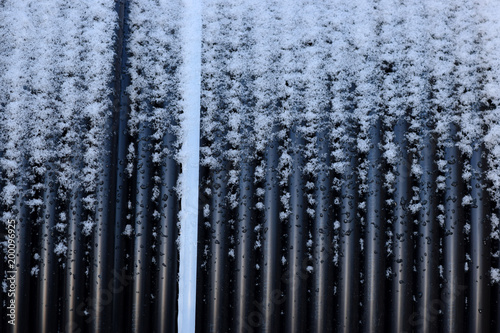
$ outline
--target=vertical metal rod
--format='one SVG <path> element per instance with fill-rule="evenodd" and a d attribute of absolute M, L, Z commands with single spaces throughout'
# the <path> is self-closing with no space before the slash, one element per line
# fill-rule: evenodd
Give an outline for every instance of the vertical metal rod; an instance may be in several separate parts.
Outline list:
<path fill-rule="evenodd" d="M 484 173 L 487 163 L 482 145 L 478 145 L 473 151 L 471 158 L 471 170 L 472 174 L 471 183 L 471 190 L 472 204 L 470 213 L 471 219 L 470 246 L 471 263 L 469 272 L 468 315 L 468 332 L 489 332 L 491 328 L 490 321 L 490 300 L 489 271 L 491 266 L 490 245 L 490 229 L 489 225 L 490 221 L 489 217 L 490 209 L 487 192 L 485 189 L 485 177 Z"/>
<path fill-rule="evenodd" d="M 18 212 L 18 219 L 15 221 L 16 225 L 15 229 L 16 243 L 16 262 L 17 268 L 11 269 L 7 266 L 7 270 L 16 271 L 16 288 L 14 298 L 16 303 L 15 312 L 16 317 L 14 326 L 8 324 L 9 332 L 21 333 L 29 330 L 29 322 L 25 319 L 29 317 L 30 285 L 30 251 L 32 247 L 31 240 L 31 232 L 32 226 L 29 217 L 28 209 L 25 202 L 26 198 L 25 195 L 28 184 L 22 184 L 20 193 L 16 200 L 16 208 Z"/>
<path fill-rule="evenodd" d="M 219 166 L 212 170 L 212 189 L 211 203 L 212 211 L 210 217 L 211 231 L 209 247 L 210 254 L 210 258 L 208 262 L 209 269 L 208 284 L 208 322 L 204 332 L 228 332 L 228 315 L 227 303 L 229 291 L 228 266 L 228 248 L 229 234 L 227 200 L 227 162 L 223 162 L 221 166 Z"/>
<path fill-rule="evenodd" d="M 317 176 L 315 192 L 316 206 L 314 224 L 312 229 L 313 243 L 313 254 L 314 266 L 312 286 L 312 303 L 309 313 L 309 320 L 311 327 L 311 332 L 315 333 L 328 332 L 332 332 L 333 328 L 334 318 L 329 311 L 334 308 L 333 271 L 333 224 L 334 216 L 332 206 L 332 187 L 330 168 L 330 146 L 325 132 L 318 132 L 318 141 L 320 160 L 324 167 L 320 169 Z"/>
<path fill-rule="evenodd" d="M 139 125 L 137 156 L 137 171 L 135 213 L 134 263 L 133 270 L 132 299 L 132 331 L 138 333 L 150 331 L 150 311 L 151 298 L 150 294 L 151 270 L 151 246 L 152 234 L 151 215 L 153 208 L 151 198 L 152 179 L 151 178 L 152 166 L 150 137 L 151 139 L 151 130 L 149 122 L 143 121 Z"/>
<path fill-rule="evenodd" d="M 47 164 L 47 171 L 45 178 L 43 198 L 42 223 L 40 231 L 41 242 L 40 247 L 40 254 L 41 260 L 38 281 L 38 292 L 36 326 L 36 332 L 45 333 L 57 332 L 58 304 L 58 296 L 57 272 L 58 268 L 57 259 L 54 252 L 55 246 L 55 239 L 54 230 L 56 218 L 56 193 L 55 172 L 51 163 Z"/>
<path fill-rule="evenodd" d="M 345 151 L 348 156 L 347 162 L 342 179 L 340 198 L 339 220 L 340 224 L 339 251 L 339 268 L 337 290 L 338 297 L 337 300 L 338 315 L 337 320 L 337 331 L 345 333 L 359 332 L 359 303 L 360 299 L 359 290 L 359 281 L 360 267 L 359 263 L 360 235 L 360 228 L 358 214 L 358 182 L 357 175 L 358 157 L 354 147 L 346 147 Z"/>
<path fill-rule="evenodd" d="M 93 252 L 92 257 L 90 290 L 91 292 L 90 304 L 88 304 L 90 311 L 90 331 L 96 333 L 110 329 L 111 320 L 110 315 L 110 305 L 111 303 L 109 291 L 106 289 L 109 281 L 111 266 L 111 258 L 110 258 L 112 233 L 109 231 L 112 227 L 109 221 L 113 219 L 111 210 L 114 210 L 113 200 L 111 198 L 111 179 L 110 181 L 112 170 L 109 164 L 111 158 L 105 157 L 107 160 L 106 166 L 100 175 L 97 193 L 97 208 L 92 245 Z M 109 151 L 106 155 L 110 155 Z"/>
<path fill-rule="evenodd" d="M 493 319 L 492 322 L 492 326 L 493 326 L 491 331 L 496 333 L 500 333 L 500 320 L 494 318 L 500 318 L 500 285 L 497 283 L 491 287 L 492 295 L 492 300 L 491 304 L 494 305 L 492 308 L 493 309 L 491 317 Z M 500 216 L 500 212 L 498 209 L 494 209 L 495 213 L 499 216 Z"/>
<path fill-rule="evenodd" d="M 115 205 L 115 163 L 114 155 L 116 146 L 114 132 L 116 131 L 115 126 L 114 115 L 107 120 L 107 137 L 104 144 L 102 153 L 103 165 L 100 171 L 98 181 L 96 192 L 97 199 L 95 221 L 95 225 L 93 230 L 90 287 L 90 300 L 91 304 L 88 304 L 90 311 L 90 316 L 89 331 L 95 333 L 111 330 L 112 300 L 113 296 L 109 289 L 111 279 L 111 270 L 113 262 L 112 252 L 113 246 L 113 234 L 114 226 L 108 221 L 114 221 Z"/>
<path fill-rule="evenodd" d="M 451 144 L 444 149 L 445 159 L 448 162 L 445 185 L 445 220 L 443 240 L 443 274 L 444 280 L 442 288 L 443 314 L 442 330 L 446 333 L 460 333 L 464 332 L 464 314 L 465 300 L 464 269 L 465 262 L 463 233 L 464 219 L 462 209 L 462 185 L 460 155 L 458 147 L 454 144 L 457 131 L 455 124 L 450 124 L 450 130 Z"/>
<path fill-rule="evenodd" d="M 397 122 L 394 129 L 394 141 L 398 148 L 401 156 L 396 168 L 396 179 L 395 190 L 393 196 L 395 203 L 393 214 L 394 219 L 393 222 L 393 248 L 394 260 L 392 264 L 392 270 L 393 274 L 392 283 L 392 293 L 390 331 L 396 333 L 409 331 L 411 330 L 409 319 L 412 312 L 412 297 L 413 247 L 413 224 L 408 207 L 411 197 L 411 188 L 412 182 L 410 177 L 411 167 L 411 163 L 408 152 L 407 141 L 405 137 L 407 133 L 407 122 L 401 117 Z"/>
<path fill-rule="evenodd" d="M 262 239 L 262 257 L 260 263 L 261 278 L 260 295 L 262 295 L 261 311 L 263 316 L 262 325 L 262 332 L 266 333 L 279 332 L 279 307 L 275 302 L 281 298 L 280 266 L 279 257 L 281 246 L 280 238 L 281 232 L 279 214 L 279 183 L 277 167 L 278 167 L 278 139 L 273 139 L 270 143 L 265 152 L 264 157 L 266 162 L 265 177 L 264 212 Z M 276 127 L 272 133 L 278 133 Z"/>
<path fill-rule="evenodd" d="M 255 298 L 255 251 L 254 246 L 255 242 L 254 199 L 253 201 L 254 189 L 254 166 L 252 161 L 243 160 L 239 185 L 239 195 L 237 235 L 235 252 L 236 264 L 235 271 L 237 275 L 235 279 L 235 308 L 234 312 L 235 316 L 231 326 L 233 332 L 252 332 L 253 329 L 250 323 L 249 315 L 253 309 L 253 302 Z"/>
<path fill-rule="evenodd" d="M 157 288 L 154 306 L 154 332 L 175 332 L 177 325 L 176 319 L 177 315 L 177 292 L 178 254 L 176 241 L 178 232 L 177 228 L 178 198 L 175 188 L 177 183 L 178 165 L 173 156 L 166 156 L 163 161 L 161 167 L 160 212 L 160 222 L 158 230 L 157 250 L 158 254 L 156 260 L 158 268 L 157 275 Z M 163 142 L 163 147 L 167 148 L 169 151 L 173 149 L 177 137 L 171 133 L 167 133 L 164 137 Z"/>
<path fill-rule="evenodd" d="M 306 301 L 306 294 L 308 273 L 306 270 L 307 265 L 306 244 L 305 244 L 308 233 L 307 219 L 305 214 L 304 185 L 302 170 L 304 163 L 301 149 L 304 145 L 304 140 L 301 136 L 296 127 L 292 127 L 290 134 L 290 139 L 292 147 L 292 172 L 289 181 L 290 203 L 291 213 L 288 220 L 287 255 L 288 269 L 286 279 L 285 326 L 285 332 L 304 332 L 307 317 L 303 307 Z"/>
<path fill-rule="evenodd" d="M 106 121 L 101 156 L 102 169 L 100 170 L 96 192 L 97 199 L 95 221 L 95 225 L 93 230 L 90 287 L 90 316 L 89 331 L 94 333 L 113 330 L 113 301 L 114 297 L 112 292 L 115 282 L 114 278 L 117 274 L 112 274 L 114 262 L 115 219 L 116 209 L 117 163 L 119 136 L 124 134 L 117 132 L 124 129 L 120 125 L 120 96 L 122 88 L 119 74 L 121 58 L 118 54 L 115 66 L 115 76 L 110 88 L 114 90 L 114 96 L 110 96 L 113 103 L 112 112 Z M 114 51 L 119 49 L 121 41 L 119 37 Z M 117 11 L 119 6 L 117 3 Z"/>
<path fill-rule="evenodd" d="M 85 297 L 85 275 L 83 258 L 84 254 L 83 239 L 81 231 L 82 213 L 83 213 L 82 202 L 83 191 L 79 186 L 75 186 L 71 192 L 69 200 L 68 243 L 68 252 L 66 260 L 65 281 L 65 297 L 63 321 L 63 328 L 65 332 L 76 332 L 80 330 L 84 330 L 84 312 L 85 305 L 84 301 Z"/>
<path fill-rule="evenodd" d="M 131 282 L 126 278 L 125 269 L 125 245 L 123 233 L 125 226 L 127 211 L 127 205 L 129 198 L 130 184 L 125 173 L 125 167 L 127 163 L 128 133 L 127 129 L 128 111 L 130 103 L 126 94 L 126 89 L 130 84 L 130 77 L 128 73 L 127 60 L 127 50 L 126 43 L 129 35 L 128 18 L 128 0 L 121 0 L 116 2 L 115 7 L 118 14 L 118 25 L 117 38 L 115 47 L 116 51 L 115 66 L 114 110 L 118 125 L 116 136 L 116 161 L 116 185 L 115 189 L 116 195 L 114 227 L 114 250 L 112 286 L 113 296 L 112 321 L 112 332 L 122 332 L 126 323 L 122 319 L 125 312 L 125 294 L 124 289 Z"/>
<path fill-rule="evenodd" d="M 368 191 L 366 199 L 366 213 L 364 246 L 365 256 L 364 274 L 363 323 L 363 331 L 372 333 L 384 331 L 385 312 L 384 307 L 385 283 L 385 258 L 386 256 L 384 247 L 385 239 L 385 223 L 383 213 L 384 202 L 382 194 L 382 186 L 383 180 L 382 171 L 380 166 L 381 160 L 381 154 L 379 149 L 381 130 L 381 123 L 378 118 L 375 125 L 370 128 L 369 136 L 370 140 L 370 150 L 368 154 Z"/>
<path fill-rule="evenodd" d="M 438 270 L 439 258 L 439 232 L 437 216 L 437 207 L 436 184 L 437 168 L 434 160 L 436 151 L 435 143 L 432 136 L 429 132 L 429 128 L 424 128 L 420 165 L 422 169 L 419 186 L 420 192 L 420 201 L 422 205 L 419 215 L 418 237 L 416 241 L 416 253 L 417 257 L 416 261 L 417 273 L 415 292 L 417 301 L 415 314 L 411 314 L 410 323 L 416 332 L 431 333 L 438 331 L 439 297 L 439 274 Z"/>

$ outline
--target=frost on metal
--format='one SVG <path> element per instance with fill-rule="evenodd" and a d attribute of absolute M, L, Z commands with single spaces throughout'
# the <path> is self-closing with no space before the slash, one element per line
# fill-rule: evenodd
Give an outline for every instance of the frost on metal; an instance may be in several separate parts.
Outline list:
<path fill-rule="evenodd" d="M 18 285 L 29 286 L 16 291 L 17 311 L 36 314 L 36 321 L 17 320 L 18 331 L 157 331 L 288 331 L 425 331 L 498 330 L 500 252 L 500 6 L 497 1 L 294 0 L 238 1 L 220 0 L 30 1 L 0 0 L 0 217 L 17 220 Z M 6 262 L 0 261 L 0 278 L 6 291 Z M 3 291 L 0 315 L 6 315 L 7 294 Z"/>

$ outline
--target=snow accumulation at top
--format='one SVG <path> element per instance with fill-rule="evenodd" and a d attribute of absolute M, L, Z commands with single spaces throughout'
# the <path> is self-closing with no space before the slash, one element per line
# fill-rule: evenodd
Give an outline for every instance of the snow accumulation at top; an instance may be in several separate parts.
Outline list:
<path fill-rule="evenodd" d="M 84 204 L 89 211 L 95 209 L 95 188 L 97 175 L 103 167 L 100 163 L 102 143 L 109 133 L 105 133 L 105 122 L 111 110 L 110 86 L 113 64 L 113 36 L 116 19 L 113 1 L 3 1 L 0 6 L 0 95 L 1 157 L 0 162 L 3 180 L 1 194 L 4 207 L 3 220 L 11 216 L 16 195 L 24 193 L 31 211 L 38 211 L 42 204 L 41 196 L 45 174 L 54 171 L 57 181 L 57 190 L 61 199 L 66 198 L 72 189 L 79 186 L 85 189 Z M 89 232 L 93 223 L 91 216 L 87 222 Z"/>

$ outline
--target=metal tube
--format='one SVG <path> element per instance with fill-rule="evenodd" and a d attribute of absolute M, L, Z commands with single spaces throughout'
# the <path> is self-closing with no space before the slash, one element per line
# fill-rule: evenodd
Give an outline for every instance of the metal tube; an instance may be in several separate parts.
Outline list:
<path fill-rule="evenodd" d="M 156 259 L 158 270 L 156 274 L 157 282 L 155 294 L 154 313 L 154 332 L 175 332 L 177 325 L 177 306 L 176 302 L 177 296 L 178 254 L 176 240 L 178 232 L 177 226 L 178 198 L 175 188 L 177 183 L 178 165 L 173 156 L 166 156 L 162 162 L 161 167 L 160 212 L 160 221 L 158 231 L 157 251 L 158 253 Z M 169 150 L 173 149 L 177 137 L 171 133 L 167 133 L 164 137 L 163 142 L 163 146 Z"/>
<path fill-rule="evenodd" d="M 228 332 L 228 326 L 227 304 L 229 291 L 228 266 L 228 256 L 229 226 L 226 224 L 229 219 L 227 205 L 227 162 L 223 162 L 221 166 L 212 171 L 212 190 L 211 203 L 212 211 L 210 217 L 211 231 L 209 247 L 210 254 L 210 258 L 208 262 L 209 272 L 208 281 L 208 304 L 207 309 L 208 323 L 204 328 L 206 332 Z"/>
<path fill-rule="evenodd" d="M 306 301 L 306 294 L 308 273 L 306 269 L 308 265 L 308 258 L 306 254 L 306 237 L 308 234 L 308 229 L 304 196 L 304 177 L 301 170 L 304 164 L 301 150 L 304 145 L 304 140 L 301 136 L 296 127 L 292 127 L 290 134 L 290 139 L 292 147 L 292 172 L 289 179 L 290 207 L 291 213 L 288 219 L 287 254 L 288 269 L 286 275 L 286 290 L 285 288 L 286 301 L 284 306 L 285 316 L 285 332 L 305 332 L 307 313 L 302 307 Z"/>
<path fill-rule="evenodd" d="M 314 266 L 312 285 L 312 292 L 311 305 L 309 313 L 309 320 L 311 327 L 310 331 L 314 333 L 329 332 L 333 331 L 334 318 L 329 311 L 334 308 L 333 251 L 333 228 L 332 221 L 335 219 L 332 207 L 332 188 L 330 165 L 330 146 L 325 132 L 319 132 L 317 142 L 319 149 L 320 161 L 324 165 L 317 174 L 315 190 L 316 208 L 314 222 L 312 229 L 313 243 L 313 260 Z"/>
<path fill-rule="evenodd" d="M 42 222 L 40 232 L 41 243 L 40 244 L 40 269 L 38 279 L 38 290 L 36 326 L 36 332 L 44 333 L 57 332 L 58 319 L 58 283 L 57 279 L 58 275 L 58 268 L 57 259 L 54 251 L 56 238 L 54 234 L 54 230 L 56 218 L 56 195 L 57 193 L 55 179 L 55 171 L 50 163 L 47 167 L 47 171 L 45 178 L 43 197 L 43 201 Z"/>
<path fill-rule="evenodd" d="M 241 172 L 239 186 L 239 194 L 238 219 L 235 254 L 236 261 L 235 270 L 238 274 L 235 278 L 235 291 L 234 320 L 232 320 L 232 331 L 237 332 L 252 332 L 253 329 L 249 320 L 249 316 L 253 309 L 253 302 L 255 299 L 255 285 L 256 281 L 255 270 L 255 259 L 256 259 L 254 246 L 255 242 L 255 223 L 254 202 L 253 198 L 254 192 L 254 175 L 255 169 L 252 161 L 245 159 L 241 162 Z"/>
<path fill-rule="evenodd" d="M 455 144 L 455 138 L 457 131 L 455 124 L 450 124 L 450 136 L 452 140 L 449 145 L 444 148 L 444 157 L 447 162 L 447 170 L 446 175 L 444 200 L 445 214 L 443 244 L 443 275 L 444 279 L 441 293 L 443 318 L 442 327 L 442 332 L 453 333 L 459 333 L 464 332 L 464 315 L 465 301 L 464 268 L 465 262 L 463 230 L 464 222 L 462 207 L 462 187 L 460 155 L 459 149 Z"/>
<path fill-rule="evenodd" d="M 262 316 L 261 332 L 266 333 L 279 332 L 280 323 L 278 317 L 280 313 L 277 301 L 281 300 L 280 261 L 281 237 L 281 230 L 279 216 L 279 183 L 277 167 L 278 167 L 278 141 L 275 137 L 269 144 L 265 151 L 264 157 L 266 162 L 265 175 L 264 213 L 262 239 L 262 257 L 259 262 L 260 268 L 260 294 L 262 298 L 260 309 Z M 272 133 L 278 133 L 275 127 Z"/>
<path fill-rule="evenodd" d="M 489 332 L 491 328 L 490 321 L 490 294 L 489 271 L 491 266 L 490 245 L 490 235 L 489 218 L 490 208 L 488 195 L 485 189 L 485 178 L 484 173 L 487 163 L 482 145 L 478 144 L 478 148 L 474 149 L 471 158 L 471 189 L 472 205 L 470 211 L 470 221 L 471 225 L 470 240 L 470 246 L 471 264 L 469 270 L 468 314 L 468 332 Z"/>
<path fill-rule="evenodd" d="M 150 332 L 150 327 L 151 281 L 150 277 L 151 273 L 150 269 L 151 265 L 152 215 L 151 188 L 152 190 L 152 173 L 151 145 L 150 141 L 151 137 L 151 128 L 148 122 L 142 121 L 139 125 L 137 152 L 137 169 L 135 213 L 134 263 L 133 268 L 132 299 L 132 332 Z"/>
<path fill-rule="evenodd" d="M 127 0 L 121 0 L 116 2 L 115 7 L 118 14 L 118 22 L 117 35 L 115 47 L 116 52 L 114 85 L 114 118 L 117 123 L 116 144 L 116 185 L 115 187 L 116 197 L 114 225 L 114 249 L 112 286 L 113 294 L 112 321 L 112 332 L 123 332 L 126 323 L 122 319 L 125 312 L 125 288 L 130 283 L 129 279 L 123 279 L 126 275 L 125 268 L 125 243 L 123 234 L 127 213 L 127 207 L 130 191 L 130 183 L 125 171 L 125 167 L 127 163 L 127 149 L 129 145 L 129 137 L 127 128 L 128 114 L 130 102 L 125 92 L 130 83 L 130 77 L 127 66 L 127 41 L 129 34 L 128 17 L 129 9 Z"/>
<path fill-rule="evenodd" d="M 83 258 L 84 252 L 83 239 L 81 229 L 82 216 L 83 212 L 82 203 L 83 192 L 81 188 L 75 186 L 72 190 L 70 195 L 69 202 L 68 241 L 68 252 L 66 260 L 65 281 L 65 297 L 63 321 L 63 326 L 65 332 L 76 332 L 84 329 L 84 317 L 83 308 L 85 296 L 85 275 Z"/>
<path fill-rule="evenodd" d="M 381 132 L 381 122 L 378 118 L 375 124 L 369 129 L 370 150 L 367 157 L 368 161 L 368 170 L 367 174 L 368 182 L 368 190 L 366 200 L 366 215 L 364 240 L 365 262 L 364 269 L 363 326 L 363 332 L 379 332 L 384 331 L 385 321 L 384 301 L 385 289 L 385 258 L 386 256 L 384 247 L 385 241 L 385 222 L 383 214 L 384 202 L 382 192 L 382 184 L 381 155 L 379 147 Z"/>
<path fill-rule="evenodd" d="M 359 281 L 360 267 L 359 263 L 360 235 L 360 223 L 358 215 L 358 180 L 356 171 L 358 164 L 357 162 L 358 158 L 355 148 L 350 146 L 346 146 L 347 162 L 342 178 L 342 182 L 340 194 L 340 200 L 339 221 L 340 225 L 339 250 L 339 270 L 337 280 L 337 331 L 345 333 L 359 332 L 359 303 L 360 299 L 359 288 Z"/>
<path fill-rule="evenodd" d="M 396 167 L 396 179 L 395 190 L 393 196 L 395 206 L 393 213 L 393 256 L 392 270 L 393 274 L 392 281 L 392 294 L 390 331 L 396 333 L 409 331 L 411 330 L 409 319 L 412 312 L 412 285 L 413 258 L 412 254 L 414 246 L 413 243 L 413 222 L 411 218 L 408 206 L 411 199 L 411 188 L 412 182 L 410 174 L 411 170 L 411 162 L 408 151 L 406 135 L 408 126 L 404 119 L 400 118 L 397 122 L 394 129 L 394 142 L 398 148 L 400 158 Z"/>
<path fill-rule="evenodd" d="M 439 260 L 439 232 L 437 216 L 437 209 L 436 182 L 437 170 L 434 158 L 435 158 L 436 149 L 434 140 L 432 136 L 429 132 L 429 128 L 424 128 L 420 161 L 420 165 L 422 169 L 422 174 L 419 180 L 420 200 L 422 207 L 419 214 L 418 236 L 416 240 L 416 262 L 417 272 L 415 284 L 415 292 L 417 301 L 416 306 L 416 312 L 411 315 L 409 319 L 413 329 L 417 332 L 430 333 L 438 331 L 438 322 L 439 304 L 435 304 L 439 301 L 439 274 L 438 270 Z"/>
<path fill-rule="evenodd" d="M 18 212 L 18 218 L 15 222 L 16 250 L 16 268 L 12 269 L 7 266 L 7 270 L 12 271 L 16 271 L 16 288 L 14 297 L 16 303 L 15 312 L 16 318 L 14 326 L 8 325 L 9 332 L 21 333 L 29 330 L 29 321 L 25 320 L 29 316 L 30 284 L 30 262 L 31 236 L 32 222 L 29 217 L 28 209 L 25 200 L 27 184 L 21 186 L 21 192 L 16 200 L 16 209 Z"/>

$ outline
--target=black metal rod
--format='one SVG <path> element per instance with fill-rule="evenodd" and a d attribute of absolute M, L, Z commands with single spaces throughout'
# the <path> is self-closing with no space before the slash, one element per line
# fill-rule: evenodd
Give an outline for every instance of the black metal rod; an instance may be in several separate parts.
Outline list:
<path fill-rule="evenodd" d="M 443 333 L 459 333 L 464 332 L 464 317 L 465 299 L 464 270 L 465 260 L 463 231 L 464 223 L 464 219 L 462 207 L 462 186 L 460 153 L 458 148 L 455 144 L 455 137 L 457 132 L 456 125 L 452 123 L 450 126 L 451 143 L 444 148 L 444 157 L 447 162 L 447 168 L 445 184 L 444 203 L 445 213 L 443 244 L 443 282 L 441 295 L 443 316 L 442 329 Z"/>
<path fill-rule="evenodd" d="M 413 222 L 408 208 L 411 198 L 411 188 L 412 182 L 410 174 L 411 170 L 411 161 L 409 157 L 406 135 L 408 126 L 404 119 L 400 118 L 397 122 L 394 129 L 394 142 L 399 151 L 399 159 L 396 169 L 396 176 L 395 189 L 393 194 L 393 198 L 395 206 L 393 212 L 393 234 L 392 293 L 391 312 L 390 331 L 396 333 L 410 331 L 411 329 L 409 318 L 412 312 L 412 295 L 413 249 Z"/>
<path fill-rule="evenodd" d="M 54 251 L 56 238 L 54 234 L 54 230 L 56 218 L 56 196 L 57 192 L 55 178 L 55 171 L 50 163 L 47 167 L 44 186 L 43 199 L 42 222 L 40 232 L 41 241 L 40 248 L 40 269 L 38 279 L 38 296 L 37 303 L 36 332 L 49 333 L 57 331 L 58 317 L 58 268 L 57 259 Z"/>
<path fill-rule="evenodd" d="M 66 259 L 65 282 L 65 290 L 63 320 L 63 328 L 65 332 L 76 332 L 84 329 L 85 291 L 85 272 L 83 259 L 84 257 L 84 246 L 81 227 L 83 210 L 82 203 L 83 191 L 79 186 L 75 186 L 71 191 L 69 201 L 69 213 L 67 237 L 68 241 L 68 251 Z"/>
<path fill-rule="evenodd" d="M 15 229 L 16 243 L 16 269 L 11 269 L 7 265 L 8 271 L 16 271 L 16 288 L 14 298 L 16 303 L 15 312 L 16 317 L 14 326 L 8 324 L 9 332 L 21 333 L 29 330 L 29 321 L 25 319 L 29 316 L 30 290 L 30 265 L 31 231 L 32 227 L 29 217 L 28 208 L 25 202 L 26 198 L 27 183 L 20 186 L 21 192 L 16 200 L 16 209 L 18 213 L 18 219 L 15 221 L 16 225 Z"/>
<path fill-rule="evenodd" d="M 370 149 L 367 157 L 368 161 L 367 180 L 368 178 L 368 189 L 366 197 L 366 214 L 364 244 L 364 267 L 363 332 L 379 332 L 384 331 L 385 323 L 384 297 L 385 293 L 385 259 L 386 255 L 384 247 L 385 241 L 385 222 L 383 214 L 384 202 L 382 192 L 382 187 L 383 179 L 381 167 L 381 153 L 379 148 L 381 132 L 381 124 L 380 119 L 377 119 L 375 124 L 369 129 Z"/>
<path fill-rule="evenodd" d="M 209 269 L 208 283 L 209 283 L 207 312 L 208 322 L 204 329 L 205 332 L 226 332 L 228 329 L 227 303 L 229 290 L 228 268 L 228 248 L 229 234 L 227 200 L 227 162 L 223 162 L 222 165 L 213 170 L 211 180 L 212 186 L 211 205 L 212 211 L 210 215 L 211 232 L 209 245 L 210 257 L 208 265 Z"/>
<path fill-rule="evenodd" d="M 129 279 L 126 279 L 125 266 L 125 243 L 123 234 L 127 213 L 127 207 L 130 191 L 130 183 L 125 170 L 127 162 L 127 149 L 129 145 L 127 125 L 129 107 L 130 103 L 125 92 L 130 83 L 130 77 L 128 73 L 127 62 L 128 59 L 126 45 L 127 39 L 129 35 L 128 18 L 128 1 L 124 0 L 116 1 L 115 8 L 118 14 L 118 22 L 117 37 L 115 46 L 116 54 L 115 62 L 114 93 L 114 116 L 117 122 L 116 145 L 116 186 L 115 188 L 116 196 L 114 230 L 114 250 L 112 286 L 113 296 L 112 321 L 112 332 L 123 332 L 126 323 L 122 319 L 125 312 L 125 289 L 130 283 Z"/>
<path fill-rule="evenodd" d="M 471 226 L 470 239 L 470 249 L 471 263 L 469 269 L 468 312 L 467 316 L 468 320 L 468 332 L 489 332 L 491 328 L 490 323 L 490 294 L 489 271 L 491 266 L 490 245 L 490 231 L 489 218 L 490 208 L 488 196 L 485 186 L 486 185 L 484 173 L 487 163 L 482 145 L 478 145 L 473 151 L 471 158 L 471 190 L 472 204 L 470 212 L 470 222 Z"/>
<path fill-rule="evenodd" d="M 235 299 L 234 313 L 235 318 L 232 322 L 232 331 L 237 332 L 252 332 L 253 328 L 249 318 L 250 313 L 254 310 L 253 305 L 253 301 L 255 301 L 255 285 L 256 281 L 255 272 L 255 251 L 254 247 L 255 243 L 255 218 L 254 207 L 255 203 L 253 199 L 254 191 L 254 175 L 255 169 L 252 161 L 245 159 L 241 163 L 241 172 L 239 186 L 238 222 L 235 255 L 236 260 L 235 271 L 237 275 L 235 279 L 235 291 L 234 295 Z"/>
<path fill-rule="evenodd" d="M 334 268 L 333 261 L 333 224 L 334 216 L 332 204 L 332 187 L 330 165 L 330 145 L 325 132 L 319 132 L 317 141 L 320 161 L 324 166 L 319 170 L 316 180 L 315 194 L 316 206 L 314 224 L 312 229 L 313 243 L 313 258 L 314 268 L 312 282 L 312 304 L 309 313 L 310 331 L 314 333 L 329 332 L 333 331 L 334 318 L 329 309 L 334 309 L 333 286 L 334 286 L 333 275 Z"/>
<path fill-rule="evenodd" d="M 160 220 L 159 227 L 157 231 L 157 256 L 156 260 L 158 268 L 157 274 L 156 297 L 154 305 L 154 332 L 175 332 L 177 325 L 177 304 L 176 306 L 177 294 L 178 254 L 176 242 L 178 232 L 177 227 L 178 197 L 175 188 L 177 183 L 178 165 L 173 156 L 166 156 L 162 162 L 161 167 L 161 177 L 160 200 L 159 208 L 160 214 Z M 163 147 L 167 148 L 169 151 L 173 150 L 176 139 L 175 135 L 169 132 L 164 136 L 163 143 Z"/>
<path fill-rule="evenodd" d="M 436 185 L 437 169 L 435 161 L 436 145 L 434 140 L 428 128 L 424 127 L 420 160 L 420 165 L 422 172 L 419 183 L 421 209 L 418 218 L 419 223 L 418 232 L 418 236 L 416 240 L 416 253 L 417 257 L 416 262 L 417 273 L 415 285 L 416 302 L 416 311 L 409 318 L 413 329 L 417 332 L 430 333 L 438 331 L 439 299 L 439 274 L 438 270 L 439 260 L 439 226 L 437 218 L 437 206 Z"/>
<path fill-rule="evenodd" d="M 308 231 L 304 193 L 304 176 L 301 169 L 304 164 L 304 160 L 302 151 L 304 144 L 304 140 L 295 126 L 290 130 L 290 140 L 292 148 L 292 170 L 289 181 L 290 203 L 290 208 L 291 212 L 288 219 L 287 256 L 288 269 L 285 277 L 286 283 L 285 296 L 286 294 L 285 310 L 285 323 L 284 327 L 286 332 L 305 332 L 306 316 L 307 312 L 302 308 L 306 300 L 307 279 L 310 275 L 306 270 L 308 263 L 308 258 L 306 253 L 306 239 Z"/>
<path fill-rule="evenodd" d="M 139 125 L 137 151 L 137 169 L 135 213 L 134 258 L 133 273 L 132 296 L 132 332 L 150 332 L 151 277 L 151 266 L 152 216 L 153 204 L 151 200 L 152 180 L 151 140 L 151 128 L 148 122 L 142 121 Z"/>
<path fill-rule="evenodd" d="M 112 278 L 111 274 L 113 261 L 113 243 L 113 234 L 114 226 L 108 221 L 114 221 L 115 205 L 115 176 L 114 178 L 115 167 L 113 160 L 113 117 L 110 117 L 107 122 L 108 136 L 105 140 L 104 149 L 101 155 L 103 160 L 103 167 L 99 174 L 96 195 L 97 199 L 95 221 L 95 225 L 93 229 L 92 248 L 92 260 L 90 268 L 90 295 L 91 295 L 89 307 L 90 311 L 89 330 L 94 333 L 111 330 L 112 300 L 113 296 L 109 289 L 110 281 L 112 284 Z"/>
<path fill-rule="evenodd" d="M 340 197 L 339 224 L 340 222 L 339 249 L 339 270 L 337 280 L 337 327 L 336 331 L 346 333 L 355 332 L 359 332 L 359 303 L 360 299 L 359 290 L 359 284 L 360 266 L 359 261 L 360 243 L 360 222 L 358 216 L 358 180 L 357 176 L 358 158 L 356 151 L 354 147 L 346 146 L 345 151 L 347 155 L 347 163 L 342 176 L 342 181 Z"/>
<path fill-rule="evenodd" d="M 262 316 L 262 322 L 261 329 L 262 333 L 279 332 L 280 323 L 278 319 L 280 305 L 276 303 L 281 301 L 280 256 L 281 244 L 280 240 L 281 232 L 279 216 L 280 205 L 279 204 L 279 183 L 277 167 L 278 167 L 278 141 L 275 137 L 266 148 L 264 156 L 266 162 L 265 173 L 264 213 L 262 237 L 262 257 L 260 261 L 260 294 L 262 298 L 260 309 Z M 273 129 L 273 133 L 278 133 L 277 129 Z"/>

